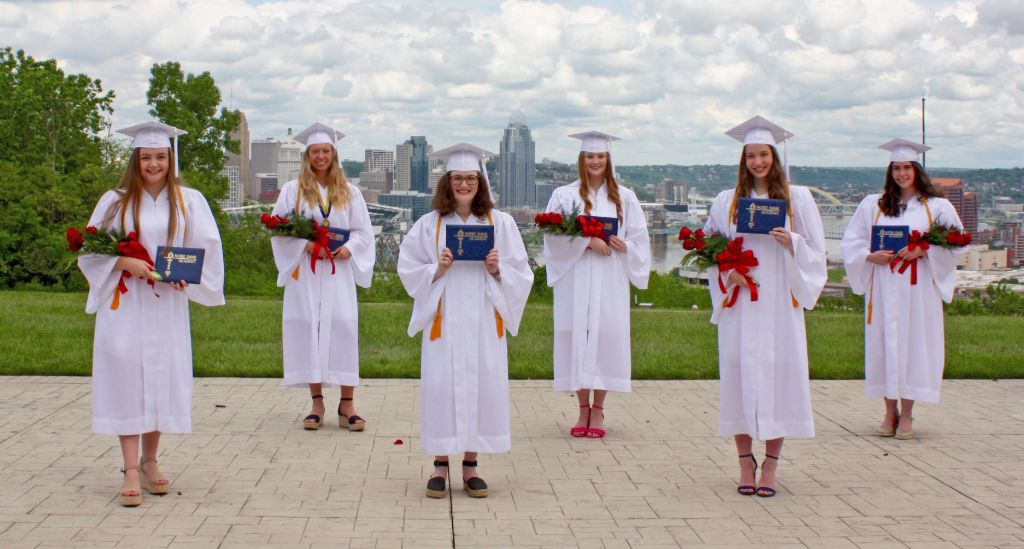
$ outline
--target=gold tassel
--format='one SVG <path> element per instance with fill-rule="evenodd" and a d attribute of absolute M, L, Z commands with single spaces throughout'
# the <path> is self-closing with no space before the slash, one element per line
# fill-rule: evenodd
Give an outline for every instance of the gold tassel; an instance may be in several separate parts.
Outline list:
<path fill-rule="evenodd" d="M 120 295 L 121 293 L 118 287 L 117 289 L 116 287 L 111 305 L 111 310 L 118 310 L 120 303 Z"/>
<path fill-rule="evenodd" d="M 298 280 L 299 278 L 299 267 L 296 267 L 292 274 L 292 278 L 295 280 Z"/>
<path fill-rule="evenodd" d="M 495 310 L 495 318 L 497 331 L 497 335 L 499 339 L 503 337 L 505 329 L 504 328 L 503 320 L 500 314 Z"/>
<path fill-rule="evenodd" d="M 873 289 L 874 283 L 873 270 L 872 273 L 872 277 L 869 294 L 869 301 L 867 307 L 867 319 L 866 323 L 870 325 L 872 321 L 873 303 Z"/>
<path fill-rule="evenodd" d="M 792 306 L 793 308 L 797 308 L 799 305 L 798 301 L 796 299 L 791 292 L 791 296 Z"/>
<path fill-rule="evenodd" d="M 441 307 L 441 303 L 439 300 L 437 311 L 435 315 L 430 334 L 430 340 L 433 341 L 441 337 L 441 324 L 442 320 Z"/>

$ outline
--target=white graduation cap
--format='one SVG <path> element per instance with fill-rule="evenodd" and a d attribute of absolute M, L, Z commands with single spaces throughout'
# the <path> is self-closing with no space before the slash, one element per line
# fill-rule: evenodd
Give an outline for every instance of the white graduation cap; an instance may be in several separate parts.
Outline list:
<path fill-rule="evenodd" d="M 900 138 L 897 138 L 879 146 L 878 148 L 890 151 L 890 162 L 918 162 L 920 154 L 932 148 L 928 146 Z"/>
<path fill-rule="evenodd" d="M 345 134 L 327 126 L 318 121 L 302 131 L 292 139 L 307 146 L 311 146 L 317 144 L 329 144 L 336 148 L 336 142 L 345 137 Z"/>
<path fill-rule="evenodd" d="M 133 138 L 132 148 L 172 148 L 172 153 L 174 157 L 174 176 L 179 177 L 178 162 L 178 147 L 177 136 L 186 134 L 187 132 L 166 124 L 155 121 L 151 121 L 116 130 L 116 132 Z M 170 143 L 173 138 L 173 149 Z"/>
<path fill-rule="evenodd" d="M 758 115 L 725 132 L 729 136 L 746 145 L 753 144 L 766 144 L 774 147 L 779 143 L 783 143 L 783 160 L 787 181 L 789 177 L 788 152 L 787 142 L 794 134 L 772 122 Z"/>
<path fill-rule="evenodd" d="M 581 152 L 602 153 L 606 153 L 610 152 L 612 141 L 621 140 L 618 137 L 598 131 L 588 131 L 579 133 L 570 134 L 569 137 L 581 140 Z"/>
<path fill-rule="evenodd" d="M 480 171 L 489 196 L 493 202 L 493 194 L 491 190 L 485 162 L 486 158 L 495 156 L 494 153 L 468 143 L 463 142 L 431 153 L 429 157 L 439 159 L 446 162 L 445 169 L 446 173 L 453 171 Z"/>

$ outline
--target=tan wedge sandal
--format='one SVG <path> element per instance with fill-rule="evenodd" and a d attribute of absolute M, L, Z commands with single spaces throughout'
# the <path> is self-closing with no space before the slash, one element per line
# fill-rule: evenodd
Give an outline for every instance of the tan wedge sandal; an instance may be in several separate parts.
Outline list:
<path fill-rule="evenodd" d="M 323 424 L 323 419 L 320 415 L 310 414 L 303 419 L 303 426 L 305 430 L 318 430 Z M 323 395 L 313 395 L 311 400 L 323 399 Z"/>
<path fill-rule="evenodd" d="M 122 484 L 121 490 L 119 494 L 120 504 L 125 507 L 136 507 L 141 505 L 141 487 L 133 488 L 127 484 L 126 480 Z M 126 471 L 132 469 L 139 470 L 138 466 L 127 466 L 120 471 L 126 476 Z"/>
<path fill-rule="evenodd" d="M 156 478 L 152 477 L 145 472 L 145 465 L 149 463 L 158 464 L 155 459 L 141 461 L 139 467 L 139 476 L 141 488 L 152 495 L 166 495 L 169 491 L 169 486 L 170 482 L 164 478 Z"/>
<path fill-rule="evenodd" d="M 346 401 L 353 401 L 353 398 L 349 398 L 343 397 L 339 403 L 338 410 L 339 427 L 347 429 L 350 431 L 362 431 L 366 428 L 366 423 L 364 419 L 357 415 L 347 416 L 342 413 L 342 403 Z"/>

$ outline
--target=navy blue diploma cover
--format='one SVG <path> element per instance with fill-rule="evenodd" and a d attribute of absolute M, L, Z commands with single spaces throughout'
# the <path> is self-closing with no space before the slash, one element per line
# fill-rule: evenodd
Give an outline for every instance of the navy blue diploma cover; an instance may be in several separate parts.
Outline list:
<path fill-rule="evenodd" d="M 744 233 L 768 234 L 772 229 L 785 226 L 787 207 L 784 199 L 749 198 L 739 198 L 738 202 L 737 223 L 737 232 Z"/>
<path fill-rule="evenodd" d="M 169 247 L 158 246 L 154 270 L 161 275 L 164 282 L 179 282 L 184 281 L 190 284 L 199 284 L 201 280 L 205 249 L 201 248 Z"/>
<path fill-rule="evenodd" d="M 494 247 L 494 225 L 446 225 L 446 246 L 451 250 L 455 260 L 484 261 L 487 255 Z"/>
<path fill-rule="evenodd" d="M 908 226 L 871 225 L 871 239 L 870 252 L 882 250 L 897 252 L 908 245 L 910 231 Z"/>
<path fill-rule="evenodd" d="M 327 227 L 328 231 L 328 237 L 329 239 L 328 248 L 331 253 L 335 252 L 349 241 L 351 231 L 348 229 L 344 229 L 332 227 Z"/>
<path fill-rule="evenodd" d="M 584 217 L 601 221 L 603 225 L 603 240 L 607 243 L 611 235 L 612 236 L 617 236 L 618 231 L 619 221 L 617 217 L 587 216 Z"/>

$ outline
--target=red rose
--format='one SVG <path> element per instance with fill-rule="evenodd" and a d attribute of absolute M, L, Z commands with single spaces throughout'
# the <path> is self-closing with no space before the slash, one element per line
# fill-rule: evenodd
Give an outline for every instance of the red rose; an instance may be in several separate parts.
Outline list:
<path fill-rule="evenodd" d="M 279 225 L 287 225 L 289 222 L 289 218 L 281 216 L 275 216 L 278 221 Z"/>
<path fill-rule="evenodd" d="M 695 240 L 695 246 L 698 251 L 702 251 L 705 247 L 706 246 L 706 242 L 701 239 L 697 239 L 699 240 Z"/>
<path fill-rule="evenodd" d="M 961 245 L 966 246 L 970 244 L 971 242 L 972 236 L 970 232 L 969 232 L 964 231 L 961 235 Z"/>
<path fill-rule="evenodd" d="M 272 216 L 268 213 L 263 213 L 260 218 L 260 222 L 266 226 L 269 222 Z"/>
<path fill-rule="evenodd" d="M 698 239 L 702 239 L 706 236 L 703 230 L 699 228 L 695 231 L 694 236 Z"/>
<path fill-rule="evenodd" d="M 266 227 L 270 229 L 274 229 L 275 228 L 279 225 L 279 221 L 277 217 L 268 217 L 268 218 L 265 222 Z"/>
<path fill-rule="evenodd" d="M 90 234 L 93 235 L 97 234 L 98 230 L 95 226 L 90 226 L 86 227 L 85 231 Z"/>
<path fill-rule="evenodd" d="M 562 215 L 558 213 L 550 213 L 549 216 L 549 220 L 551 224 L 556 225 L 560 225 L 565 221 Z"/>
<path fill-rule="evenodd" d="M 695 241 L 692 239 L 684 239 L 683 242 L 682 247 L 683 245 L 684 250 L 693 250 L 695 247 Z"/>
<path fill-rule="evenodd" d="M 688 227 L 685 226 L 681 228 L 678 237 L 679 240 L 688 240 L 692 234 L 692 230 Z"/>
<path fill-rule="evenodd" d="M 77 251 L 81 250 L 84 244 L 84 239 L 82 233 L 73 227 L 68 227 L 66 234 L 66 238 L 68 245 L 68 249 L 71 251 Z"/>

